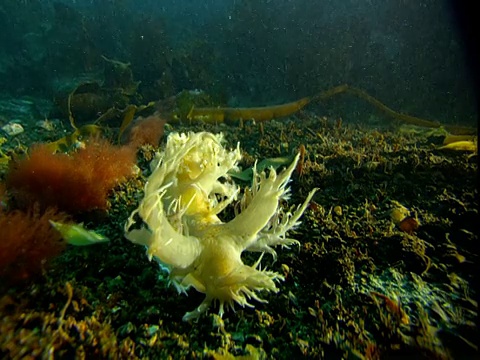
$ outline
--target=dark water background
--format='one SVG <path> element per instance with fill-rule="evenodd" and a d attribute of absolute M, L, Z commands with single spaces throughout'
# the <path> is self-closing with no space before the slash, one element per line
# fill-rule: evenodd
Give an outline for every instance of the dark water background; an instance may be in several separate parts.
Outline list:
<path fill-rule="evenodd" d="M 317 93 L 343 83 L 361 88 L 398 111 L 447 123 L 454 122 L 471 125 L 477 120 L 473 80 L 467 64 L 465 45 L 450 3 L 444 0 L 413 1 L 409 0 L 366 1 L 346 0 L 208 0 L 202 1 L 114 0 L 94 1 L 2 0 L 0 7 L 0 93 L 14 96 L 27 95 L 53 97 L 62 84 L 76 77 L 101 71 L 103 64 L 101 55 L 131 64 L 135 79 L 142 81 L 140 91 L 145 100 L 155 100 L 173 95 L 184 89 L 201 89 L 217 97 L 230 106 L 255 106 L 281 103 Z M 325 104 L 322 111 L 348 117 L 371 111 L 371 106 L 356 99 L 342 97 Z"/>

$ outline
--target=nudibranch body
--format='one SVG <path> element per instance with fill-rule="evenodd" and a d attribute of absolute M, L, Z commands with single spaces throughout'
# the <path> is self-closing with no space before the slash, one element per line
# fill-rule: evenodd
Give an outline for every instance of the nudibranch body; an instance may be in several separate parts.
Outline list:
<path fill-rule="evenodd" d="M 303 204 L 292 213 L 283 211 L 279 201 L 288 198 L 289 190 L 286 186 L 298 160 L 298 155 L 289 167 L 279 174 L 270 169 L 268 174 L 254 170 L 252 186 L 244 190 L 241 199 L 237 201 L 240 188 L 228 177 L 228 172 L 236 169 L 241 156 L 239 147 L 230 151 L 223 147 L 223 135 L 203 132 L 183 134 L 173 133 L 169 135 L 165 149 L 152 164 L 152 172 L 146 184 L 144 197 L 125 225 L 125 236 L 132 242 L 146 246 L 149 258 L 155 258 L 168 272 L 172 282 L 181 293 L 192 286 L 207 296 L 198 308 L 184 315 L 184 321 L 197 318 L 208 309 L 213 301 L 219 301 L 219 315 L 223 314 L 225 305 L 233 307 L 234 301 L 242 306 L 252 306 L 248 301 L 252 299 L 263 302 L 257 293 L 263 290 L 277 292 L 276 282 L 284 279 L 279 273 L 259 269 L 261 257 L 251 266 L 244 264 L 241 258 L 242 251 L 267 252 L 275 256 L 274 245 L 288 246 L 299 242 L 286 237 L 286 233 L 299 224 L 299 220 L 316 190 L 312 190 Z M 222 222 L 217 215 L 233 202 L 236 203 L 236 217 L 228 222 Z M 136 214 L 144 221 L 141 227 L 134 226 Z"/>

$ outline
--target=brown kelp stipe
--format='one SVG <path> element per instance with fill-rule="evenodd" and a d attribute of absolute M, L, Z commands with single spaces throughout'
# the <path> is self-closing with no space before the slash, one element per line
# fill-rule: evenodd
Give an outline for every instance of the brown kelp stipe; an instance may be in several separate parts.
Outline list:
<path fill-rule="evenodd" d="M 312 96 L 312 101 L 317 100 L 325 100 L 336 94 L 345 93 L 350 93 L 368 102 L 387 115 L 403 123 L 422 127 L 433 128 L 438 128 L 443 127 L 447 132 L 459 135 L 475 134 L 478 132 L 476 128 L 455 125 L 443 124 L 439 122 L 420 118 L 397 112 L 388 107 L 375 98 L 360 89 L 344 84 L 320 93 L 313 97 Z"/>
<path fill-rule="evenodd" d="M 454 125 L 443 124 L 439 122 L 424 119 L 397 112 L 388 107 L 375 98 L 360 89 L 344 84 L 319 93 L 311 97 L 306 97 L 296 101 L 284 104 L 271 106 L 247 108 L 215 107 L 210 107 L 198 108 L 192 107 L 186 118 L 190 121 L 203 121 L 209 123 L 225 123 L 230 124 L 246 120 L 254 120 L 258 122 L 262 122 L 291 115 L 297 112 L 313 101 L 324 101 L 338 94 L 349 93 L 358 97 L 368 102 L 388 116 L 400 122 L 413 125 L 430 128 L 438 128 L 442 127 L 448 132 L 454 134 L 476 134 L 476 128 Z"/>
<path fill-rule="evenodd" d="M 305 106 L 310 103 L 311 99 L 310 97 L 306 97 L 297 101 L 279 105 L 261 107 L 245 108 L 229 108 L 231 107 L 220 108 L 211 107 L 205 108 L 192 108 L 186 118 L 191 121 L 196 121 L 200 120 L 209 123 L 234 123 L 241 120 L 248 120 L 253 119 L 259 122 L 268 121 L 277 118 L 288 116 L 294 114 Z"/>

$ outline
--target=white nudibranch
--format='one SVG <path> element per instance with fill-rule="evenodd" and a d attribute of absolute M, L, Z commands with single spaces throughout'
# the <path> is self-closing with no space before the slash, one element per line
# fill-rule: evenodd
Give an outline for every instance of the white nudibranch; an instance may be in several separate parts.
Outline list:
<path fill-rule="evenodd" d="M 231 170 L 238 171 L 237 164 L 241 157 L 239 145 L 231 152 L 223 147 L 223 135 L 203 132 L 183 134 L 170 133 L 164 152 L 158 154 L 145 187 L 144 197 L 125 225 L 125 236 L 132 242 L 146 246 L 148 258 L 153 258 L 168 270 L 170 279 L 180 293 L 192 286 L 207 296 L 198 308 L 182 317 L 186 321 L 197 318 L 209 308 L 212 302 L 219 301 L 219 315 L 223 314 L 225 305 L 232 308 L 235 302 L 242 306 L 254 307 L 248 302 L 252 299 L 265 303 L 257 294 L 261 291 L 278 292 L 276 282 L 284 279 L 279 273 L 260 269 L 261 255 L 257 262 L 251 266 L 244 264 L 241 258 L 242 251 L 268 252 L 275 257 L 274 245 L 288 246 L 299 242 L 286 236 L 287 232 L 300 224 L 299 220 L 317 189 L 311 191 L 302 205 L 292 213 L 283 210 L 279 200 L 288 198 L 289 190 L 287 184 L 298 161 L 298 154 L 286 169 L 278 174 L 272 169 L 258 173 L 255 168 L 251 187 L 245 189 L 242 198 L 237 201 L 240 189 L 227 174 Z M 236 217 L 228 222 L 222 222 L 217 215 L 235 201 Z M 136 225 L 134 219 L 140 217 L 144 224 Z"/>

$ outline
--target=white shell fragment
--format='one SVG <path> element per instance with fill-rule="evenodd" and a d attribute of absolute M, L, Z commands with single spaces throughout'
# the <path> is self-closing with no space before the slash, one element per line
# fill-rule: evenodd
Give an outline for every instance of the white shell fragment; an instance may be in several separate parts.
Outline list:
<path fill-rule="evenodd" d="M 24 129 L 22 125 L 18 123 L 14 122 L 9 122 L 1 128 L 7 135 L 11 136 L 15 136 L 19 134 L 24 132 Z"/>

